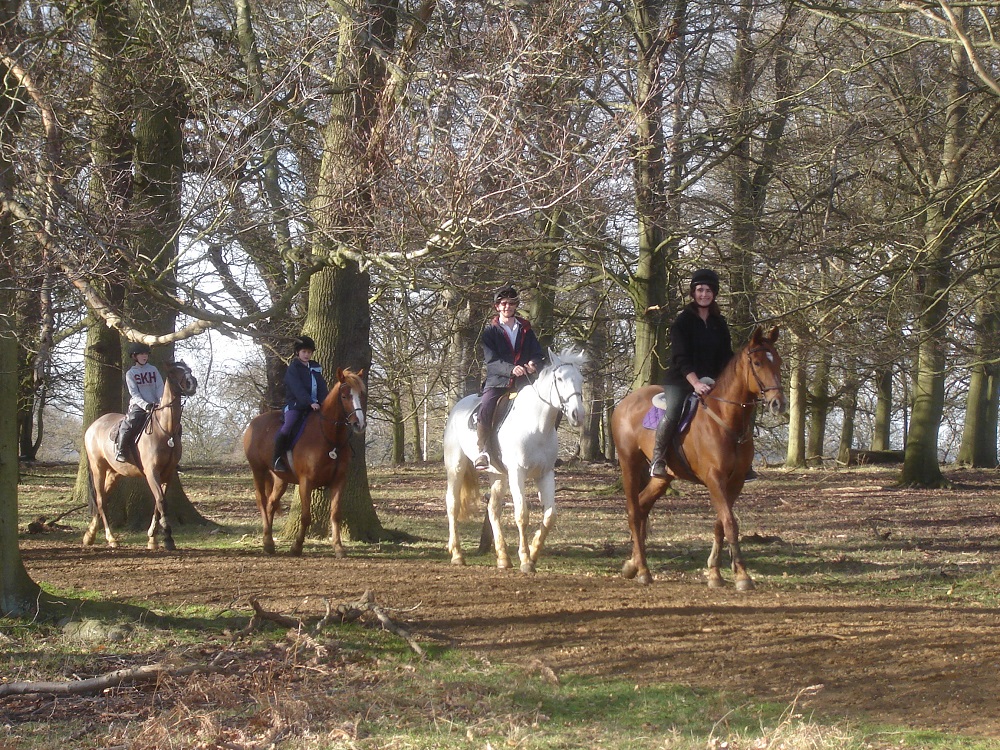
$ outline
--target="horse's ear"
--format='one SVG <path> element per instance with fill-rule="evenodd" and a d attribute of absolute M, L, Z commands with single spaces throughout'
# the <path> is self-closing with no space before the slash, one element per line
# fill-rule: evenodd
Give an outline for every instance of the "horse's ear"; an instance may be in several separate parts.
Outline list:
<path fill-rule="evenodd" d="M 779 335 L 779 330 L 780 330 L 778 326 L 774 326 L 770 331 L 767 336 L 767 340 L 773 344 L 778 339 Z"/>
<path fill-rule="evenodd" d="M 358 371 L 357 375 L 358 377 L 363 379 L 364 374 L 365 370 L 366 369 L 362 368 Z"/>
<path fill-rule="evenodd" d="M 338 381 L 343 382 L 345 379 L 345 373 L 343 368 L 338 367 L 337 371 L 337 375 Z"/>
<path fill-rule="evenodd" d="M 550 347 L 548 349 L 548 360 L 550 364 L 554 366 L 560 363 L 559 355 Z"/>
<path fill-rule="evenodd" d="M 761 344 L 762 336 L 762 329 L 759 325 L 753 331 L 752 336 L 751 334 L 750 345 L 757 346 Z"/>

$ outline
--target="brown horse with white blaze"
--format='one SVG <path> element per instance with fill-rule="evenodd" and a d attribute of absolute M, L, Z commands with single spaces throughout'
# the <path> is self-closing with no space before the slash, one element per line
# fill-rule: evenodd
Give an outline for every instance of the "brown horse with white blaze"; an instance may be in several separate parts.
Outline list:
<path fill-rule="evenodd" d="M 336 382 L 317 411 L 309 414 L 292 449 L 288 472 L 277 472 L 272 464 L 274 439 L 283 422 L 281 410 L 271 411 L 254 418 L 246 429 L 243 440 L 244 450 L 253 475 L 256 497 L 263 524 L 263 549 L 270 554 L 274 554 L 273 519 L 288 484 L 298 484 L 301 510 L 301 524 L 291 549 L 291 555 L 301 555 L 306 534 L 311 523 L 311 495 L 314 489 L 329 487 L 331 491 L 331 541 L 338 559 L 346 556 L 341 539 L 340 498 L 347 476 L 348 465 L 353 454 L 349 441 L 351 434 L 362 434 L 366 428 L 366 387 L 361 373 L 338 368 Z"/>
<path fill-rule="evenodd" d="M 623 564 L 622 576 L 648 584 L 652 580 L 646 560 L 647 515 L 676 477 L 706 485 L 716 516 L 713 547 L 708 560 L 708 583 L 710 587 L 723 586 L 719 563 L 723 540 L 728 541 L 737 590 L 752 590 L 753 582 L 744 565 L 739 544 L 739 529 L 732 508 L 741 491 L 754 454 L 752 436 L 755 408 L 759 401 L 770 414 L 784 414 L 786 407 L 781 380 L 781 358 L 774 346 L 779 328 L 774 328 L 765 336 L 758 327 L 746 346 L 737 352 L 718 379 L 711 393 L 703 399 L 687 431 L 675 439 L 668 452 L 668 478 L 651 478 L 649 472 L 655 430 L 643 426 L 644 419 L 661 387 L 647 386 L 632 392 L 619 403 L 612 416 L 611 427 L 620 466 L 633 545 L 632 557 Z"/>
<path fill-rule="evenodd" d="M 84 442 L 94 491 L 91 522 L 83 538 L 83 545 L 92 545 L 100 523 L 103 522 L 108 545 L 113 548 L 119 545 L 112 533 L 105 512 L 106 499 L 121 476 L 144 477 L 154 497 L 154 512 L 148 531 L 148 549 L 154 550 L 158 548 L 157 531 L 163 532 L 163 545 L 168 551 L 176 548 L 165 512 L 164 499 L 166 487 L 174 477 L 181 457 L 181 424 L 182 398 L 192 395 L 197 390 L 197 380 L 183 361 L 167 363 L 163 395 L 159 404 L 154 407 L 136 445 L 140 465 L 116 461 L 116 444 L 112 437 L 113 428 L 125 417 L 119 413 L 105 414 L 93 422 L 85 431 Z"/>

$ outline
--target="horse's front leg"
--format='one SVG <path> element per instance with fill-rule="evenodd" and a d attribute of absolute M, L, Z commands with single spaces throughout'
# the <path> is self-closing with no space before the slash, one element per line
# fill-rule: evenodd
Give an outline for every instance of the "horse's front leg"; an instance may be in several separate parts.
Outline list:
<path fill-rule="evenodd" d="M 555 523 L 555 474 L 551 471 L 538 480 L 538 495 L 542 510 L 542 516 L 541 523 L 530 545 L 529 557 L 533 567 L 537 562 L 542 548 Z"/>
<path fill-rule="evenodd" d="M 526 477 L 522 470 L 516 468 L 508 474 L 509 487 L 513 505 L 513 512 L 518 532 L 518 552 L 520 560 L 520 570 L 524 573 L 535 573 L 535 566 L 530 554 L 528 535 L 529 511 L 528 505 L 524 496 L 525 490 Z"/>
<path fill-rule="evenodd" d="M 166 550 L 172 551 L 176 548 L 172 535 L 172 531 L 165 513 L 165 496 L 166 484 L 161 482 L 156 471 L 151 469 L 146 474 L 147 483 L 152 491 L 154 499 L 154 511 L 150 526 L 147 531 L 147 549 L 155 551 L 158 547 L 157 533 L 162 531 L 163 537 L 163 545 Z"/>
<path fill-rule="evenodd" d="M 330 516 L 330 525 L 331 541 L 336 559 L 343 559 L 347 557 L 346 551 L 342 543 L 341 532 L 341 514 L 340 503 L 342 491 L 347 479 L 348 455 L 342 455 L 330 486 L 331 497 Z"/>
<path fill-rule="evenodd" d="M 309 483 L 304 481 L 299 484 L 300 507 L 301 511 L 300 520 L 300 525 L 295 539 L 290 550 L 290 554 L 294 556 L 301 556 L 303 550 L 305 538 L 311 523 L 311 498 L 312 488 Z"/>
<path fill-rule="evenodd" d="M 635 488 L 642 483 L 633 479 L 625 484 L 626 506 L 633 546 L 632 557 L 623 564 L 622 576 L 629 579 L 634 578 L 646 586 L 652 582 L 652 576 L 649 570 L 646 553 L 646 545 L 648 525 L 648 517 L 656 501 L 663 493 L 668 485 L 667 481 L 660 479 L 649 480 L 638 492 Z M 646 468 L 640 467 L 637 471 L 644 473 Z"/>
<path fill-rule="evenodd" d="M 502 569 L 508 569 L 512 566 L 506 547 L 506 543 L 500 523 L 500 514 L 504 495 L 507 489 L 507 482 L 502 475 L 494 481 L 491 486 L 487 511 L 493 531 L 494 546 L 497 559 L 497 568 Z"/>
<path fill-rule="evenodd" d="M 748 591 L 754 589 L 754 583 L 747 571 L 743 561 L 739 543 L 739 525 L 731 509 L 736 497 L 731 498 L 722 486 L 710 487 L 712 502 L 717 514 L 714 530 L 713 548 L 708 561 L 708 585 L 713 588 L 723 586 L 719 562 L 723 545 L 728 542 L 737 591 Z"/>

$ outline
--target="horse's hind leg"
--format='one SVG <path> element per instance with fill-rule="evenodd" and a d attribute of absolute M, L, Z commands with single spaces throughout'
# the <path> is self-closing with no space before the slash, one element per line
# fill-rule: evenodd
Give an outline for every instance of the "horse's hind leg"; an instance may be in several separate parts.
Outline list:
<path fill-rule="evenodd" d="M 457 517 L 459 510 L 461 488 L 463 479 L 461 473 L 462 469 L 453 470 L 449 467 L 448 471 L 445 502 L 448 520 L 449 535 L 447 549 L 451 557 L 451 564 L 464 566 L 465 562 L 457 527 Z"/>
<path fill-rule="evenodd" d="M 91 477 L 93 482 L 95 509 L 89 526 L 83 537 L 83 545 L 87 546 L 93 544 L 99 526 L 102 522 L 105 530 L 106 540 L 109 547 L 118 548 L 118 543 L 111 530 L 105 511 L 105 500 L 117 481 L 117 476 L 110 470 L 103 473 L 96 471 L 91 466 Z"/>

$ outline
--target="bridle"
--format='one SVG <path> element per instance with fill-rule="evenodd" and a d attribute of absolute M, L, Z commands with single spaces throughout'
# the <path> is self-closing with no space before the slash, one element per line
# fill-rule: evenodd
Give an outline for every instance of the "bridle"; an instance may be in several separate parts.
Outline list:
<path fill-rule="evenodd" d="M 564 412 L 567 405 L 574 396 L 579 396 L 582 402 L 583 396 L 582 391 L 575 390 L 564 398 L 562 393 L 557 386 L 556 374 L 560 369 L 568 367 L 572 368 L 576 366 L 571 363 L 563 363 L 551 369 L 553 381 L 550 388 L 550 393 L 554 389 L 559 403 L 557 404 L 542 396 L 541 392 L 537 389 L 537 382 L 540 378 L 540 376 L 533 381 L 529 378 L 529 383 L 537 395 L 540 401 L 551 407 Z"/>
<path fill-rule="evenodd" d="M 354 399 L 352 389 L 348 385 L 348 394 L 343 394 L 344 386 L 341 382 L 338 386 L 338 397 L 344 417 L 338 419 L 334 419 L 325 415 L 321 409 L 317 411 L 321 425 L 321 433 L 331 449 L 328 453 L 332 459 L 336 460 L 337 448 L 342 441 L 336 438 L 336 427 L 350 427 L 355 424 L 361 424 L 364 411 L 364 407 L 345 408 L 343 402 L 349 399 L 353 405 Z M 333 424 L 335 437 L 331 438 L 323 425 Z M 351 421 L 353 416 L 355 422 Z"/>

